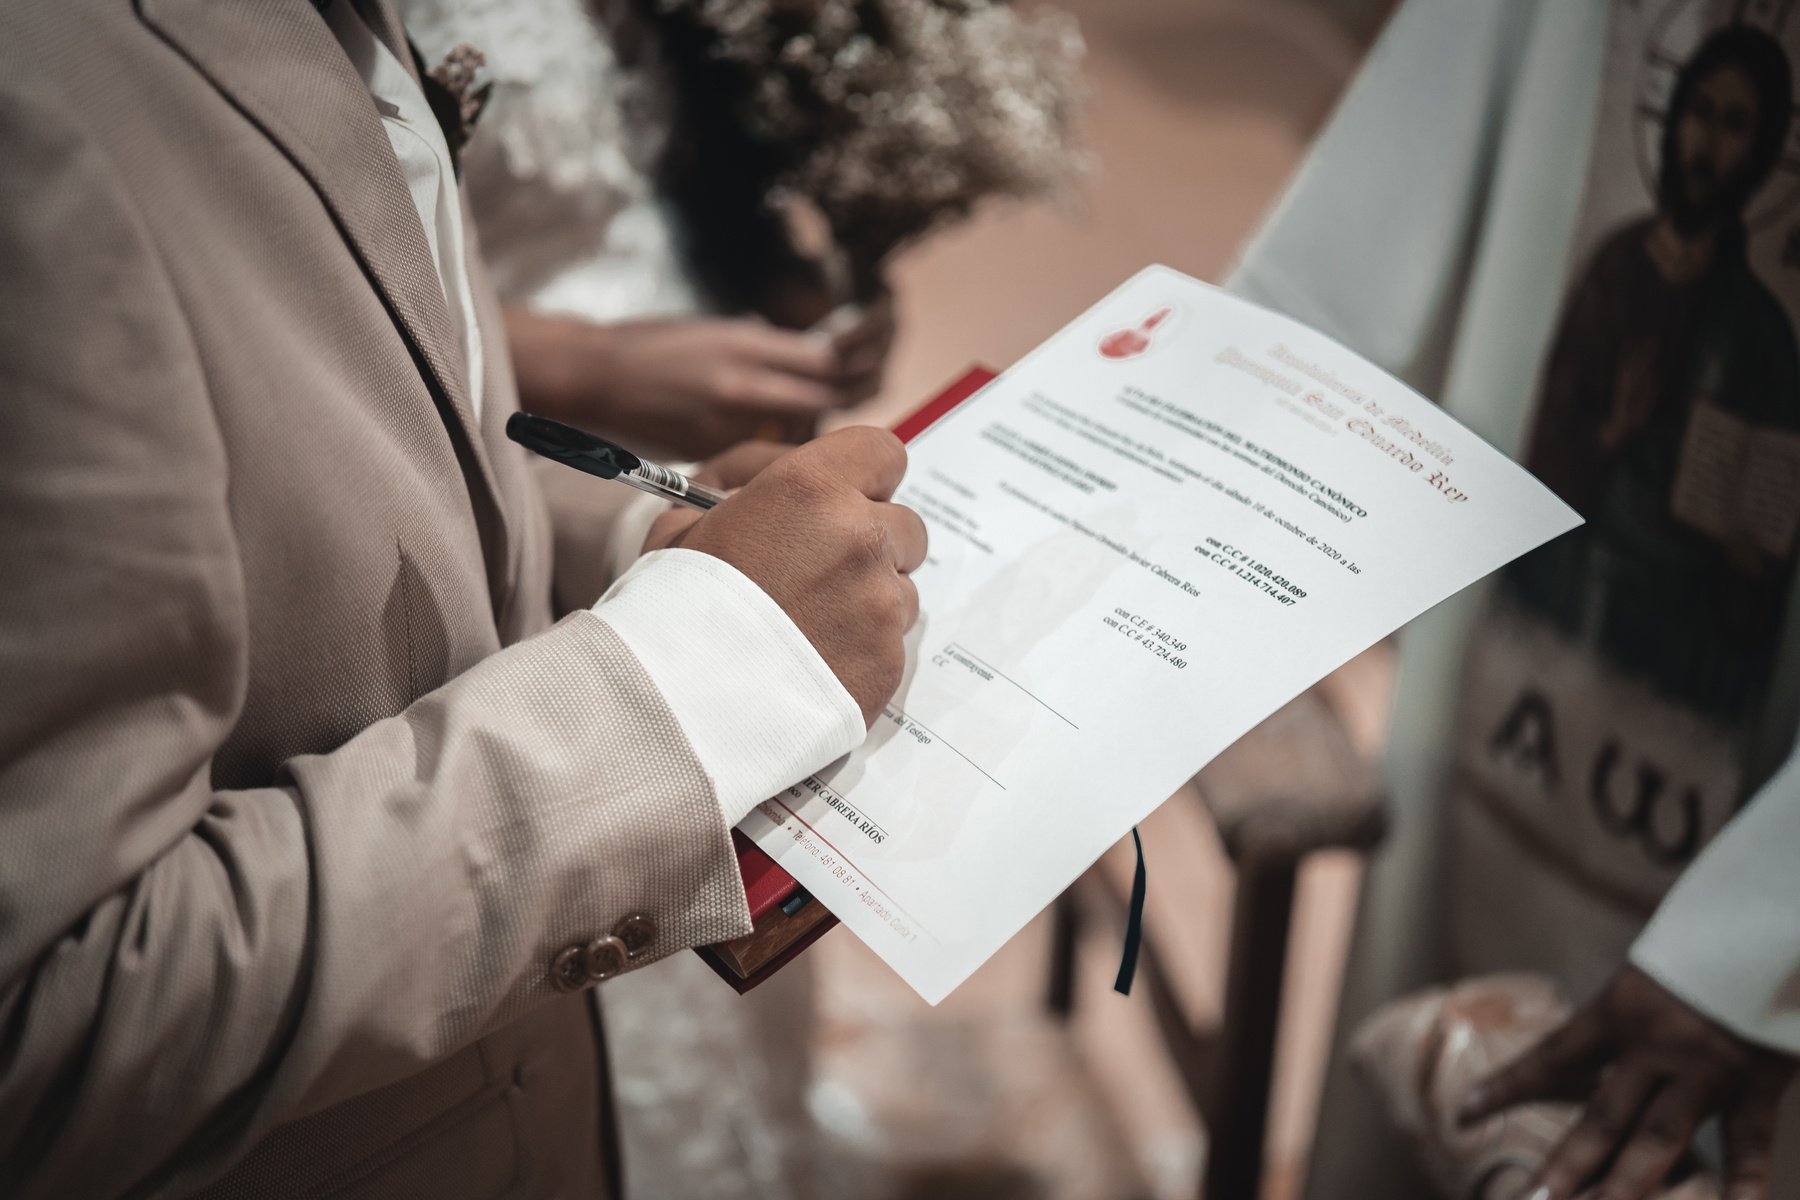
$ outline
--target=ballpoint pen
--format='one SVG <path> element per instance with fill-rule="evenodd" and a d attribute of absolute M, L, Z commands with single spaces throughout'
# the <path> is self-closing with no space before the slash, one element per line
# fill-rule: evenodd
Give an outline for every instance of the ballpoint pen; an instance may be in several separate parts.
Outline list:
<path fill-rule="evenodd" d="M 505 433 L 512 440 L 541 455 L 604 479 L 615 479 L 649 493 L 699 510 L 708 510 L 729 497 L 726 492 L 711 488 L 675 471 L 644 460 L 616 444 L 550 418 L 518 412 L 508 418 Z"/>

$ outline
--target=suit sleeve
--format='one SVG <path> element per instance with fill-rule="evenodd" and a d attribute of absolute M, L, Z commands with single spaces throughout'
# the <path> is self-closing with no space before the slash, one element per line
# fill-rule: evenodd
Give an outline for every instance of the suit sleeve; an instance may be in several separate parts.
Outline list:
<path fill-rule="evenodd" d="M 1631 961 L 1693 1007 L 1745 1039 L 1792 1054 L 1800 1054 L 1800 755 L 1796 755 L 1762 788 L 1743 811 L 1727 825 L 1678 880 L 1630 951 Z"/>
<path fill-rule="evenodd" d="M 655 683 L 613 627 L 587 611 L 493 656 L 328 754 L 298 758 L 266 789 L 223 791 L 212 787 L 210 759 L 236 721 L 250 662 L 240 564 L 227 504 L 230 468 L 181 309 L 119 178 L 57 111 L 0 88 L 0 551 L 0 1196 L 29 1197 L 180 1191 L 222 1168 L 273 1126 L 408 1076 L 553 996 L 547 965 L 560 950 L 606 933 L 627 913 L 649 914 L 659 931 L 640 961 L 749 931 L 743 892 L 713 783 Z"/>

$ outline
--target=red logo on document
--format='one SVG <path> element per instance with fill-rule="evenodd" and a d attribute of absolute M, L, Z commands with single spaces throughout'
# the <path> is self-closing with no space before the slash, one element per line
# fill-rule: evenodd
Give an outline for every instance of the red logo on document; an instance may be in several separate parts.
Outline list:
<path fill-rule="evenodd" d="M 1142 354 L 1149 349 L 1155 331 L 1169 321 L 1175 312 L 1174 306 L 1164 306 L 1154 311 L 1135 327 L 1116 330 L 1102 336 L 1098 344 L 1098 350 L 1101 356 L 1110 359 L 1119 360 L 1132 358 Z"/>

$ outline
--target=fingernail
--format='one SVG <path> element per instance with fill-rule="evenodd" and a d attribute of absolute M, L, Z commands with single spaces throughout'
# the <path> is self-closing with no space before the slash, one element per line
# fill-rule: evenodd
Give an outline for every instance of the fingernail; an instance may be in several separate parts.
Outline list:
<path fill-rule="evenodd" d="M 1527 1200 L 1550 1200 L 1551 1194 L 1551 1188 L 1547 1185 L 1541 1185 L 1531 1192 Z"/>

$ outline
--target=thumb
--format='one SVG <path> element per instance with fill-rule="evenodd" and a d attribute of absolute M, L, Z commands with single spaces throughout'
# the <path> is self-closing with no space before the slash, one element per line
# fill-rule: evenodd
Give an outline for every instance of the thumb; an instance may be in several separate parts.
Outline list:
<path fill-rule="evenodd" d="M 765 468 L 794 448 L 790 445 L 767 441 L 755 440 L 740 443 L 708 460 L 694 475 L 696 479 L 716 487 L 733 490 L 744 486 Z"/>
<path fill-rule="evenodd" d="M 677 507 L 660 515 L 651 526 L 644 540 L 643 553 L 680 546 L 691 529 L 705 514 L 689 508 Z"/>
<path fill-rule="evenodd" d="M 1466 1095 L 1455 1113 L 1458 1126 L 1465 1127 L 1520 1103 L 1558 1095 L 1568 1088 L 1573 1076 L 1596 1068 L 1607 1056 L 1609 1045 L 1601 1015 L 1591 1003 L 1505 1068 L 1478 1082 Z"/>

